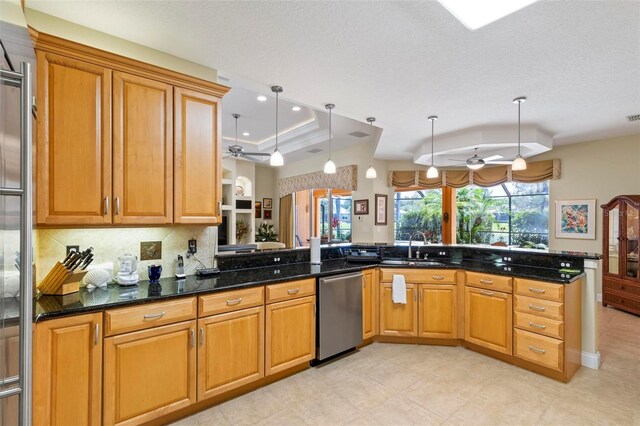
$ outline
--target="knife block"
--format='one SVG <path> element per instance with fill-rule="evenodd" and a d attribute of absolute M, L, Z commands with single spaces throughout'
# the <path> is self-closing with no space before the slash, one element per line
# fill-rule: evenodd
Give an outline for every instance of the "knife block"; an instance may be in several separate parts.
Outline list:
<path fill-rule="evenodd" d="M 64 295 L 80 291 L 79 290 L 80 283 L 88 271 L 82 271 L 74 272 L 70 271 L 59 262 L 57 262 L 52 269 L 38 286 L 38 290 L 43 294 L 52 295 Z"/>

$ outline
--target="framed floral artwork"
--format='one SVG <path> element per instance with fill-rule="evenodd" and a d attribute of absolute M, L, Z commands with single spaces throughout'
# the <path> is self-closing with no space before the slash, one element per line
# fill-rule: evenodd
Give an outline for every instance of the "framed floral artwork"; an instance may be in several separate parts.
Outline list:
<path fill-rule="evenodd" d="M 557 200 L 555 203 L 555 234 L 556 238 L 584 239 L 596 239 L 596 199 L 582 199 L 580 200 Z"/>
<path fill-rule="evenodd" d="M 387 199 L 388 199 L 387 195 L 379 194 L 375 194 L 375 225 L 387 225 Z"/>
<path fill-rule="evenodd" d="M 368 215 L 369 213 L 369 201 L 368 199 L 365 199 L 361 200 L 354 200 L 354 214 L 357 215 Z"/>

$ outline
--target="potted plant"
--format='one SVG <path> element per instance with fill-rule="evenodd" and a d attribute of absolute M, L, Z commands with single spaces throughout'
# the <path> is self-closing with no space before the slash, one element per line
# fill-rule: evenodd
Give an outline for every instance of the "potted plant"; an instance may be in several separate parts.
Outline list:
<path fill-rule="evenodd" d="M 266 242 L 270 241 L 277 242 L 278 240 L 278 235 L 274 229 L 274 225 L 264 222 L 258 227 L 258 229 L 254 239 L 258 242 Z"/>

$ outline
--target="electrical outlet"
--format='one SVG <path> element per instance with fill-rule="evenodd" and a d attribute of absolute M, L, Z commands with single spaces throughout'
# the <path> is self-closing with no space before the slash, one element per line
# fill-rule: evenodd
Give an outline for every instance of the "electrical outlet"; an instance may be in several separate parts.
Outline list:
<path fill-rule="evenodd" d="M 77 254 L 80 250 L 79 249 L 79 245 L 67 245 L 66 248 L 66 255 L 68 255 L 71 251 L 75 251 Z"/>
<path fill-rule="evenodd" d="M 197 252 L 197 240 L 195 239 L 192 239 L 188 240 L 188 253 L 191 254 L 196 254 Z"/>
<path fill-rule="evenodd" d="M 140 261 L 151 260 L 160 260 L 162 257 L 162 241 L 151 241 L 147 242 L 140 242 Z"/>

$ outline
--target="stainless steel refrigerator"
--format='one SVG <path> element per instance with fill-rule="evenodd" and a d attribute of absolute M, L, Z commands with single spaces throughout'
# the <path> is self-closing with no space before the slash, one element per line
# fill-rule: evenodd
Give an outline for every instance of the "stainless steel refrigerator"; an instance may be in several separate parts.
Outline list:
<path fill-rule="evenodd" d="M 19 0 L 0 0 L 0 221 L 0 426 L 31 425 L 31 399 L 32 287 L 32 120 L 32 73 L 35 63 L 35 55 Z"/>

